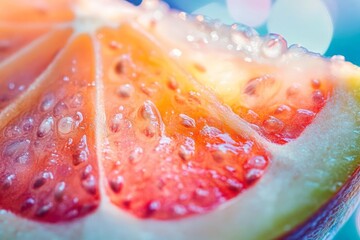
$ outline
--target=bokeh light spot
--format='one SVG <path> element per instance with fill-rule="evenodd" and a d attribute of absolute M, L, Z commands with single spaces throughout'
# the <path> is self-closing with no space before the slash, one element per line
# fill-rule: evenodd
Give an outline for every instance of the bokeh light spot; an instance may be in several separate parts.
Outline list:
<path fill-rule="evenodd" d="M 239 22 L 248 25 L 252 27 L 257 27 L 263 24 L 267 19 L 269 15 L 271 7 L 271 0 L 227 0 L 227 5 L 230 16 Z"/>
<path fill-rule="evenodd" d="M 326 6 L 322 0 L 308 0 L 296 1 L 295 5 L 293 0 L 277 0 L 273 5 L 268 22 L 268 28 L 269 32 L 274 32 L 283 35 L 290 45 L 293 44 L 299 44 L 305 47 L 311 51 L 323 54 L 328 48 L 331 42 L 333 34 L 333 25 L 330 13 Z"/>

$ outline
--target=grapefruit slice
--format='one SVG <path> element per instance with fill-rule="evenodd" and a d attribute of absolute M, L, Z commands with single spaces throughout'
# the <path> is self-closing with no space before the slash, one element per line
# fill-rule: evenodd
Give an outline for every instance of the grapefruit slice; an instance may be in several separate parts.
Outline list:
<path fill-rule="evenodd" d="M 3 40 L 11 43 L 0 64 L 1 97 L 0 130 L 2 137 L 0 141 L 0 239 L 100 239 L 245 239 L 284 238 L 293 239 L 330 237 L 348 216 L 359 200 L 360 157 L 357 150 L 359 145 L 359 87 L 360 69 L 339 59 L 326 59 L 298 47 L 288 48 L 284 39 L 275 35 L 260 37 L 250 30 L 216 24 L 171 11 L 156 1 L 145 1 L 139 8 L 122 1 L 101 0 L 81 1 L 5 1 L 0 4 L 0 34 Z M 15 29 L 22 29 L 19 34 L 34 29 L 29 35 L 18 36 Z M 14 45 L 11 39 L 19 39 Z"/>

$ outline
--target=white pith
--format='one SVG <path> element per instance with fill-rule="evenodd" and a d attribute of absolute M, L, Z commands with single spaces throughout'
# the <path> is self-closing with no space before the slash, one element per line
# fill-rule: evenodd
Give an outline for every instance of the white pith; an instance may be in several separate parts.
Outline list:
<path fill-rule="evenodd" d="M 347 168 L 348 155 L 357 149 L 360 106 L 352 96 L 346 92 L 344 84 L 339 84 L 332 98 L 310 126 L 303 133 L 300 137 L 287 145 L 279 146 L 260 139 L 272 156 L 272 161 L 266 173 L 256 185 L 242 193 L 237 197 L 209 213 L 174 221 L 158 221 L 137 219 L 111 204 L 102 187 L 101 203 L 96 212 L 85 217 L 71 222 L 51 225 L 27 220 L 16 216 L 4 210 L 0 210 L 0 239 L 165 239 L 257 239 L 272 238 L 293 227 L 304 220 L 307 216 L 300 216 L 298 220 L 293 218 L 287 225 L 282 224 L 278 226 L 278 222 L 286 219 L 298 209 L 310 207 L 316 209 L 324 203 L 326 199 L 319 200 L 312 194 L 320 189 L 329 189 L 335 193 L 341 185 L 332 174 L 336 173 L 338 168 Z M 143 14 L 141 10 L 119 1 L 83 0 L 75 8 L 81 19 L 74 24 L 76 32 L 89 32 L 94 35 L 94 30 L 102 24 L 120 23 L 132 19 L 145 28 L 151 19 L 149 14 Z M 97 68 L 97 124 L 104 123 L 101 119 L 105 117 L 99 114 L 104 106 L 101 102 L 102 96 L 101 89 L 100 72 Z M 347 70 L 348 64 L 344 63 L 333 63 L 335 77 L 340 81 L 344 80 L 339 74 L 347 74 L 337 70 L 346 68 L 346 71 L 360 71 L 352 67 Z M 106 182 L 101 174 L 100 179 L 100 188 Z M 161 11 L 152 16 L 160 19 Z M 99 126 L 97 134 L 103 135 Z M 101 146 L 99 138 L 96 145 Z M 102 155 L 99 148 L 98 155 Z M 147 1 L 151 5 L 153 1 Z M 233 121 L 239 123 L 239 119 Z"/>

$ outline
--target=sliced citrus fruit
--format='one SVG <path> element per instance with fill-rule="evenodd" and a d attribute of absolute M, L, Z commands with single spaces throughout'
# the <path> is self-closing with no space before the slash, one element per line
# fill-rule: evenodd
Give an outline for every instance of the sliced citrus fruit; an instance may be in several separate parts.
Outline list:
<path fill-rule="evenodd" d="M 338 228 L 359 200 L 359 117 L 359 87 L 360 69 L 339 59 L 327 59 L 298 47 L 287 47 L 285 40 L 275 34 L 262 38 L 249 29 L 225 26 L 171 11 L 156 1 L 145 1 L 139 8 L 116 0 L 66 1 L 7 1 L 0 2 L 0 135 L 0 238 L 77 239 L 117 238 L 128 239 L 211 239 L 320 238 L 331 235 L 330 228 Z"/>
<path fill-rule="evenodd" d="M 0 170 L 1 175 L 1 198 L 0 203 L 2 207 L 20 215 L 43 221 L 54 222 L 70 219 L 83 215 L 94 209 L 98 205 L 99 193 L 97 189 L 98 175 L 95 148 L 94 117 L 94 104 L 95 90 L 92 84 L 94 80 L 94 63 L 91 42 L 88 36 L 82 35 L 70 40 L 68 44 L 50 66 L 33 84 L 31 89 L 21 96 L 12 112 L 4 110 L 1 131 L 2 137 L 1 142 L 2 162 Z"/>

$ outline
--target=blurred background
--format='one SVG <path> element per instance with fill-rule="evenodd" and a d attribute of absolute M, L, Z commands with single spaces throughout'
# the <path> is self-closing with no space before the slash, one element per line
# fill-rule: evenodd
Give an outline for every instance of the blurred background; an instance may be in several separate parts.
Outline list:
<path fill-rule="evenodd" d="M 227 24 L 240 23 L 253 27 L 262 35 L 272 32 L 283 35 L 288 42 L 288 45 L 295 44 L 299 44 L 314 52 L 318 52 L 327 56 L 340 55 L 344 56 L 346 60 L 351 62 L 360 66 L 360 0 L 198 0 L 194 1 L 174 0 L 166 0 L 170 7 L 194 14 L 202 14 L 210 17 L 214 19 L 218 19 Z M 353 215 L 336 236 L 335 240 L 360 240 L 360 208 Z M 141 4 L 141 0 L 129 0 L 136 5 Z"/>

